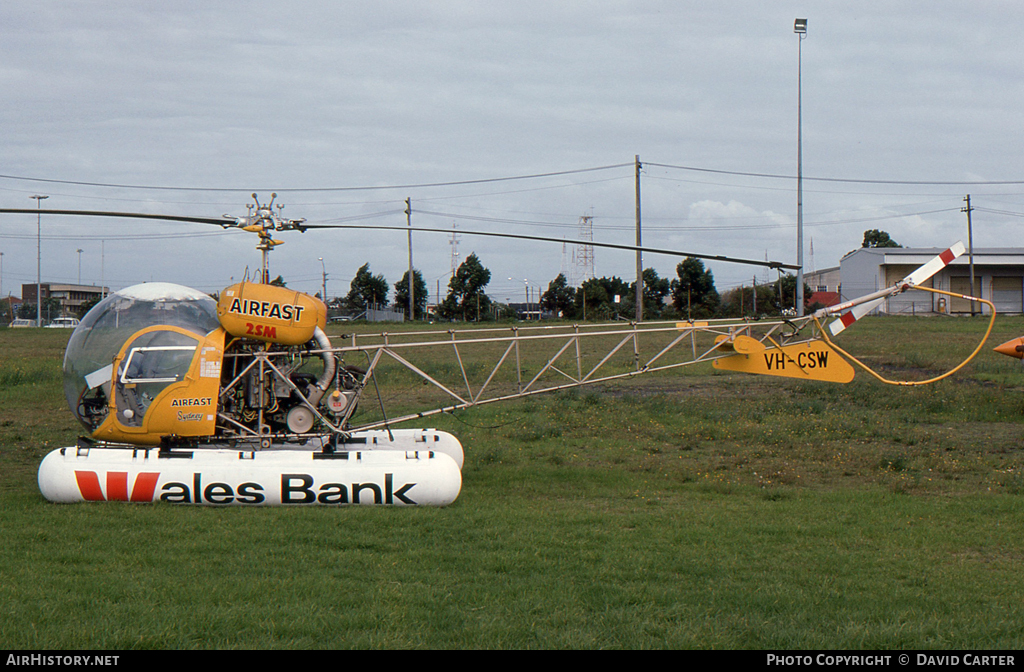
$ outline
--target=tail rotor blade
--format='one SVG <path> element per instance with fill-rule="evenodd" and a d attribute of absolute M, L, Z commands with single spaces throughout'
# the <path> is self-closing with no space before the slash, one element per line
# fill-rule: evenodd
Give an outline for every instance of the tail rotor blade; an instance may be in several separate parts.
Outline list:
<path fill-rule="evenodd" d="M 944 268 L 955 259 L 965 253 L 966 249 L 962 241 L 958 242 L 928 262 L 917 269 L 903 280 L 899 285 L 904 285 L 915 286 L 921 284 L 927 280 L 933 275 Z"/>
<path fill-rule="evenodd" d="M 839 334 L 856 321 L 876 308 L 884 301 L 885 297 L 884 297 L 856 305 L 848 311 L 841 314 L 839 318 L 834 321 L 829 325 L 829 329 L 834 337 Z"/>
<path fill-rule="evenodd" d="M 832 335 L 838 335 L 853 323 L 879 306 L 887 298 L 924 283 L 936 273 L 946 267 L 955 259 L 965 253 L 966 249 L 962 241 L 958 242 L 923 265 L 891 287 L 823 311 L 820 315 L 827 315 L 842 312 L 839 318 L 828 325 Z"/>

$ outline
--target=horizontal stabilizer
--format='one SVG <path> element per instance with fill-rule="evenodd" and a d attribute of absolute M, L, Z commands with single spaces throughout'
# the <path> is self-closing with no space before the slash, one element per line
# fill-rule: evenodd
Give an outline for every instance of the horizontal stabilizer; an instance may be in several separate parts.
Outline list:
<path fill-rule="evenodd" d="M 775 348 L 769 348 L 753 354 L 739 354 L 714 360 L 713 365 L 716 369 L 749 373 L 829 382 L 846 383 L 854 378 L 854 368 L 823 341 L 809 341 L 803 343 Z"/>
<path fill-rule="evenodd" d="M 738 335 L 732 338 L 725 335 L 721 335 L 715 338 L 715 344 L 722 344 L 717 348 L 721 352 L 734 352 L 738 354 L 749 355 L 765 351 L 766 347 L 762 342 L 749 336 L 742 335 Z"/>

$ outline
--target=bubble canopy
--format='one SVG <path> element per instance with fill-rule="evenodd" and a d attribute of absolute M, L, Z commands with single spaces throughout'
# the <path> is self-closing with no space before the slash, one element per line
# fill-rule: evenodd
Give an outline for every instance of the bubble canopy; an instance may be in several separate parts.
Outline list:
<path fill-rule="evenodd" d="M 108 384 L 105 394 L 109 395 L 110 369 L 114 358 L 133 334 L 146 327 L 166 325 L 182 328 L 202 337 L 219 327 L 216 301 L 206 294 L 184 286 L 168 283 L 145 283 L 132 286 L 113 293 L 90 310 L 72 334 L 65 353 L 63 369 L 65 395 L 72 412 L 89 429 L 95 428 L 96 414 L 87 412 L 82 403 L 89 391 Z"/>

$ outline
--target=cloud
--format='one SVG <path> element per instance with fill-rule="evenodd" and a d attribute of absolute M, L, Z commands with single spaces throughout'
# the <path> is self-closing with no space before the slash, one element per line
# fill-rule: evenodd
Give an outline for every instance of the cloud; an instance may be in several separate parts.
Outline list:
<path fill-rule="evenodd" d="M 5 174 L 87 182 L 239 189 L 235 192 L 128 190 L 0 180 L 0 204 L 19 208 L 41 189 L 53 207 L 136 210 L 198 215 L 243 214 L 251 190 L 410 184 L 520 175 L 642 161 L 791 176 L 796 170 L 797 43 L 791 23 L 804 12 L 796 3 L 730 2 L 481 3 L 477 2 L 298 3 L 284 13 L 276 2 L 81 3 L 10 0 L 0 7 L 8 47 L 0 73 L 6 101 L 0 109 Z M 1017 56 L 1024 6 L 933 2 L 924 14 L 917 5 L 872 1 L 814 5 L 803 47 L 804 176 L 912 180 L 953 180 L 976 174 L 992 181 L 1019 178 L 1020 125 L 1015 111 L 1024 108 L 1024 66 Z M 795 262 L 796 179 L 742 177 L 645 167 L 642 177 L 644 241 L 652 246 Z M 584 185 L 568 180 L 507 184 L 493 189 L 282 193 L 286 216 L 328 220 L 397 207 L 380 201 L 444 202 L 443 212 L 473 212 L 497 219 L 536 220 L 562 227 L 524 230 L 570 236 L 580 214 L 593 214 L 596 234 L 608 242 L 630 243 L 634 208 L 633 173 L 627 166 L 609 181 Z M 831 265 L 860 243 L 864 228 L 884 228 L 903 244 L 930 243 L 966 228 L 956 205 L 969 189 L 979 206 L 1024 212 L 1020 187 L 855 185 L 805 182 L 806 244 L 813 238 L 816 266 Z M 106 279 L 126 284 L 153 278 L 214 287 L 256 257 L 248 246 L 228 235 L 193 242 L 107 241 Z M 401 235 L 345 232 L 294 237 L 274 256 L 275 269 L 317 291 L 320 255 L 338 260 L 329 284 L 345 285 L 362 262 L 393 279 L 404 273 Z M 50 218 L 42 272 L 65 281 L 83 248 L 83 279 L 100 280 L 97 234 L 164 231 L 159 224 L 61 224 Z M 495 277 L 553 278 L 560 271 L 560 247 L 475 241 L 466 236 L 461 251 L 476 249 Z M 33 221 L 0 217 L 5 288 L 35 277 L 35 241 L 20 236 Z M 446 236 L 417 236 L 416 262 L 427 277 L 442 277 L 450 263 Z M 978 212 L 975 244 L 1010 240 L 1020 218 Z M 633 277 L 630 253 L 598 252 L 598 274 Z M 924 215 L 908 204 L 945 198 L 950 212 Z M 748 277 L 748 268 L 715 264 L 716 278 Z M 648 254 L 644 261 L 666 276 L 677 261 Z M 904 219 L 851 222 L 874 213 L 903 212 Z M 404 225 L 402 214 L 384 223 Z"/>
<path fill-rule="evenodd" d="M 689 219 L 696 221 L 714 221 L 730 228 L 738 228 L 759 229 L 791 226 L 793 222 L 788 216 L 779 214 L 769 210 L 760 211 L 734 200 L 725 203 L 709 200 L 703 200 L 690 205 L 689 212 Z"/>

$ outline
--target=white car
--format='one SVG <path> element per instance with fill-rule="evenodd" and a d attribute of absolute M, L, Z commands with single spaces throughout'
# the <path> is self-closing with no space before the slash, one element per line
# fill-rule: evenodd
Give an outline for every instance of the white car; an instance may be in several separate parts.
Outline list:
<path fill-rule="evenodd" d="M 59 317 L 45 327 L 48 328 L 66 328 L 75 329 L 79 324 L 79 319 L 71 317 Z"/>
<path fill-rule="evenodd" d="M 35 327 L 35 321 L 30 319 L 16 318 L 8 325 L 12 328 L 16 328 Z"/>

